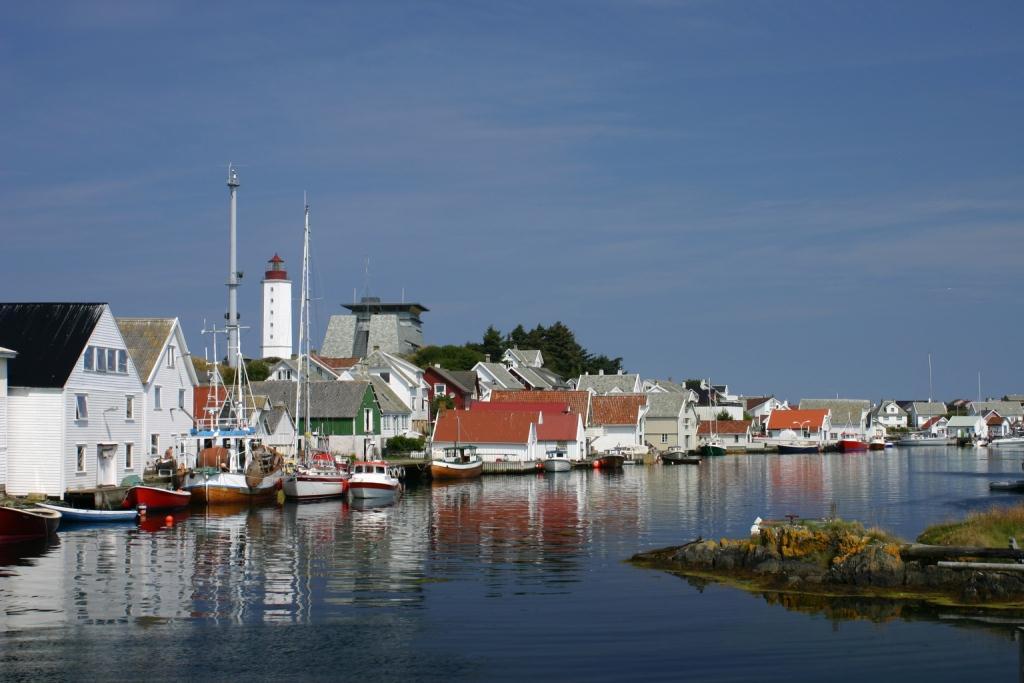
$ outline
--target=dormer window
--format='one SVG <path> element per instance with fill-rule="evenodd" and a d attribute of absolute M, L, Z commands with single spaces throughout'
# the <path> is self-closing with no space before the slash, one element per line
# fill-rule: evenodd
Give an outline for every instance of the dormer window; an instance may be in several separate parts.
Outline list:
<path fill-rule="evenodd" d="M 167 353 L 167 368 L 175 368 L 175 346 L 169 346 Z"/>

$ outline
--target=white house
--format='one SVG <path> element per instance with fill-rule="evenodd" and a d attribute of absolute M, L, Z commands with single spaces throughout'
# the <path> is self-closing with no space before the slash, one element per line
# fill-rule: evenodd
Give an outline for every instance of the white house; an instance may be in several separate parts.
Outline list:
<path fill-rule="evenodd" d="M 144 429 L 143 386 L 107 303 L 0 303 L 0 345 L 18 353 L 14 359 L 8 359 L 8 447 L 6 490 L 11 495 L 43 494 L 62 498 L 66 492 L 119 483 L 126 474 L 142 474 L 147 442 Z"/>
<path fill-rule="evenodd" d="M 537 434 L 538 422 L 542 420 L 541 413 L 513 410 L 503 411 L 479 410 L 446 410 L 439 415 L 435 423 L 431 441 L 432 455 L 441 456 L 445 448 L 458 444 L 475 446 L 480 457 L 487 462 L 510 461 L 532 461 L 540 457 Z"/>
<path fill-rule="evenodd" d="M 305 353 L 296 358 L 284 358 L 277 361 L 270 369 L 267 378 L 271 380 L 298 381 L 299 375 L 299 363 L 305 363 Z M 309 371 L 311 381 L 334 381 L 339 379 L 339 374 L 321 360 L 314 354 L 310 354 Z"/>
<path fill-rule="evenodd" d="M 969 415 L 967 416 L 956 416 L 950 417 L 947 426 L 947 435 L 950 437 L 963 438 L 987 438 L 988 432 L 985 417 L 982 415 Z"/>
<path fill-rule="evenodd" d="M 871 402 L 867 400 L 845 399 L 802 399 L 799 404 L 800 410 L 817 409 L 828 409 L 831 426 L 829 440 L 837 440 L 841 438 L 852 436 L 866 439 L 870 437 L 868 426 L 868 421 L 871 408 Z"/>
<path fill-rule="evenodd" d="M 933 417 L 944 415 L 947 413 L 947 407 L 945 403 L 928 401 L 929 402 L 916 401 L 911 403 L 907 413 L 909 413 L 908 426 L 913 430 L 917 430 L 921 429 L 923 425 Z"/>
<path fill-rule="evenodd" d="M 287 407 L 269 405 L 259 412 L 259 420 L 261 440 L 267 446 L 273 448 L 286 456 L 291 457 L 295 456 L 298 435 L 296 426 Z"/>
<path fill-rule="evenodd" d="M 386 446 L 389 438 L 397 436 L 409 436 L 416 437 L 420 435 L 412 429 L 411 419 L 412 411 L 391 388 L 390 384 L 381 377 L 376 375 L 366 375 L 362 378 L 369 380 L 372 386 L 381 410 L 381 438 L 382 446 Z"/>
<path fill-rule="evenodd" d="M 503 363 L 479 362 L 471 370 L 476 373 L 478 385 L 480 389 L 480 400 L 490 401 L 492 391 L 499 390 L 522 390 L 526 388 L 519 380 L 515 378 Z"/>
<path fill-rule="evenodd" d="M 593 395 L 591 422 L 587 429 L 590 452 L 597 452 L 624 449 L 634 452 L 646 452 L 646 416 L 649 410 L 647 403 L 647 396 L 643 394 L 617 394 L 603 396 Z"/>
<path fill-rule="evenodd" d="M 1024 408 L 1018 401 L 978 401 L 970 403 L 970 411 L 972 415 L 984 415 L 991 411 L 995 411 L 1001 416 L 1007 419 L 1011 426 L 1021 425 L 1024 420 Z"/>
<path fill-rule="evenodd" d="M 517 348 L 510 348 L 505 351 L 501 360 L 507 367 L 512 368 L 525 367 L 538 368 L 543 367 L 543 357 L 540 350 L 521 350 Z"/>
<path fill-rule="evenodd" d="M 410 410 L 411 429 L 424 435 L 429 429 L 429 386 L 425 380 L 423 369 L 395 355 L 376 349 L 354 366 L 351 374 L 358 379 L 361 374 L 375 375 L 383 379 Z"/>
<path fill-rule="evenodd" d="M 18 355 L 12 350 L 0 346 L 0 491 L 6 486 L 7 458 L 7 361 L 14 358 Z"/>
<path fill-rule="evenodd" d="M 883 400 L 872 410 L 870 415 L 872 424 L 876 425 L 880 425 L 886 429 L 901 428 L 907 428 L 909 417 L 907 412 L 894 400 Z"/>
<path fill-rule="evenodd" d="M 140 397 L 129 399 L 131 411 L 136 419 L 141 419 L 146 440 L 145 451 L 137 454 L 148 462 L 159 459 L 166 449 L 171 448 L 185 461 L 195 454 L 195 442 L 188 437 L 194 422 L 194 389 L 199 383 L 178 318 L 117 318 L 116 322 L 133 364 L 143 384 L 144 392 Z"/>

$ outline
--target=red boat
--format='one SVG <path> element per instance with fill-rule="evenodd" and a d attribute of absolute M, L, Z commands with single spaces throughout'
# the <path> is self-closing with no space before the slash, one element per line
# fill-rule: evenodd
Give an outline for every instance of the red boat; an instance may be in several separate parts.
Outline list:
<path fill-rule="evenodd" d="M 130 509 L 145 505 L 147 511 L 170 510 L 182 509 L 188 507 L 191 499 L 191 493 L 187 491 L 164 489 L 146 486 L 135 486 L 128 490 L 121 508 Z"/>
<path fill-rule="evenodd" d="M 855 452 L 868 450 L 868 444 L 861 439 L 847 437 L 839 440 L 837 445 L 840 452 Z"/>
<path fill-rule="evenodd" d="M 7 507 L 0 507 L 0 543 L 10 543 L 38 539 L 44 539 L 55 533 L 60 524 L 61 516 L 59 512 L 43 509 L 23 509 Z"/>

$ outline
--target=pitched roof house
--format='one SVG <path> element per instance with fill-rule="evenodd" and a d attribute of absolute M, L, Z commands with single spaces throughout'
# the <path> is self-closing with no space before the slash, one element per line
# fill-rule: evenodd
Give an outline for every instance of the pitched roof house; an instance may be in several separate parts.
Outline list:
<path fill-rule="evenodd" d="M 699 441 L 706 441 L 714 435 L 727 450 L 746 450 L 751 443 L 753 420 L 714 420 L 710 421 L 701 421 L 697 432 Z"/>
<path fill-rule="evenodd" d="M 537 459 L 537 425 L 540 413 L 516 411 L 476 411 L 448 410 L 441 413 L 435 422 L 431 443 L 432 452 L 439 456 L 445 448 L 457 444 L 476 446 L 478 455 L 487 462 L 512 460 L 517 461 L 528 461 Z"/>
<path fill-rule="evenodd" d="M 480 399 L 486 401 L 491 399 L 492 392 L 496 390 L 521 390 L 526 388 L 508 369 L 503 363 L 479 362 L 471 369 L 477 376 L 477 383 L 480 393 Z"/>
<path fill-rule="evenodd" d="M 990 411 L 996 411 L 1002 416 L 1008 419 L 1010 423 L 1014 425 L 1019 424 L 1024 420 L 1024 408 L 1019 402 L 1013 401 L 999 401 L 992 400 L 988 401 L 979 401 L 971 402 L 970 407 L 971 414 L 984 414 Z"/>
<path fill-rule="evenodd" d="M 830 439 L 838 439 L 843 434 L 852 434 L 867 437 L 868 418 L 871 408 L 871 402 L 867 400 L 841 399 L 802 399 L 799 404 L 800 409 L 828 409 L 830 413 L 831 430 Z"/>
<path fill-rule="evenodd" d="M 591 423 L 587 430 L 590 451 L 595 452 L 622 449 L 634 452 L 642 452 L 647 450 L 646 443 L 645 420 L 648 410 L 647 395 L 638 393 L 621 394 L 595 395 L 592 400 L 592 412 Z"/>
<path fill-rule="evenodd" d="M 67 492 L 104 485 L 116 485 L 128 474 L 142 475 L 144 436 L 141 398 L 144 387 L 108 305 L 103 303 L 0 303 L 0 346 L 18 354 L 7 358 L 7 452 L 5 485 L 9 495 L 36 493 L 62 498 Z"/>
<path fill-rule="evenodd" d="M 679 449 L 690 451 L 697 448 L 697 426 L 698 420 L 695 408 L 696 393 L 686 389 L 683 393 L 666 391 L 647 394 L 648 410 L 645 423 L 645 437 L 648 444 L 653 448 L 662 452 Z"/>
<path fill-rule="evenodd" d="M 503 391 L 495 390 L 490 398 L 492 403 L 522 402 L 529 403 L 555 403 L 567 405 L 571 411 L 581 416 L 585 427 L 591 425 L 592 395 L 586 391 L 570 391 L 566 390 L 537 392 L 523 391 Z"/>
<path fill-rule="evenodd" d="M 193 399 L 198 380 L 178 318 L 117 318 L 116 322 L 144 387 L 144 392 L 134 408 L 138 410 L 137 419 L 142 421 L 149 461 L 159 460 L 167 448 L 174 448 L 177 456 L 187 462 L 198 450 L 188 435 L 194 423 L 195 408 Z"/>
<path fill-rule="evenodd" d="M 638 374 L 627 374 L 621 371 L 616 374 L 606 374 L 602 370 L 597 374 L 581 374 L 576 383 L 576 390 L 589 391 L 597 395 L 606 395 L 616 393 L 641 393 L 642 384 Z"/>
<path fill-rule="evenodd" d="M 544 367 L 543 357 L 540 350 L 528 350 L 515 348 L 511 348 L 504 351 L 501 361 L 511 368 L 517 368 L 522 366 L 536 368 Z"/>
<path fill-rule="evenodd" d="M 884 399 L 870 412 L 870 418 L 871 424 L 878 424 L 888 428 L 907 428 L 909 417 L 907 411 L 900 406 L 895 400 L 889 399 Z"/>
<path fill-rule="evenodd" d="M 930 418 L 936 416 L 947 414 L 947 407 L 945 403 L 939 402 L 931 402 L 913 401 L 907 411 L 909 414 L 909 422 L 908 426 L 912 429 L 920 429 L 923 424 Z"/>
<path fill-rule="evenodd" d="M 477 396 L 477 374 L 472 371 L 454 371 L 443 368 L 438 363 L 424 370 L 424 379 L 428 387 L 428 395 L 431 403 L 439 396 L 446 396 L 451 399 L 456 409 L 466 409 L 472 405 Z"/>
<path fill-rule="evenodd" d="M 823 444 L 827 439 L 832 427 L 831 423 L 830 412 L 829 408 L 818 408 L 816 409 L 784 409 L 774 410 L 769 416 L 766 426 L 767 437 L 777 439 L 788 439 L 800 437 L 813 439 Z"/>

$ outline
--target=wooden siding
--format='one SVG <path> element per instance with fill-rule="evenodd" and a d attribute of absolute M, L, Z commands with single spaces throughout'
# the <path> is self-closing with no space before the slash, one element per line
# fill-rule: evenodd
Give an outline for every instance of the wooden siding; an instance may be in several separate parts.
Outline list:
<path fill-rule="evenodd" d="M 63 392 L 59 389 L 36 389 L 11 387 L 9 391 L 8 410 L 8 424 L 9 430 L 6 487 L 9 495 L 26 495 L 30 493 L 40 493 L 58 497 L 63 495 Z"/>
<path fill-rule="evenodd" d="M 137 395 L 135 409 L 136 422 L 142 422 L 144 441 L 136 447 L 135 465 L 133 471 L 141 474 L 143 465 L 154 458 L 149 449 L 153 432 L 159 434 L 160 450 L 158 456 L 169 447 L 175 446 L 175 436 L 187 435 L 192 427 L 192 417 L 194 413 L 194 387 L 186 365 L 192 361 L 182 354 L 188 351 L 177 321 L 172 329 L 169 343 L 165 343 L 154 369 L 152 382 L 145 387 L 144 394 Z M 187 438 L 183 440 L 187 454 L 195 456 L 196 440 Z M 156 385 L 161 387 L 161 410 L 155 409 L 154 393 Z M 178 394 L 180 389 L 185 389 L 185 410 L 178 409 Z M 167 355 L 172 345 L 174 349 L 175 359 L 173 368 L 167 367 Z"/>

